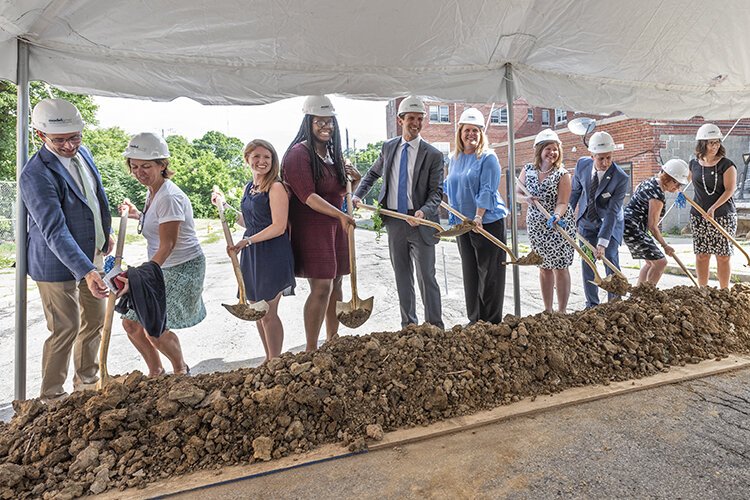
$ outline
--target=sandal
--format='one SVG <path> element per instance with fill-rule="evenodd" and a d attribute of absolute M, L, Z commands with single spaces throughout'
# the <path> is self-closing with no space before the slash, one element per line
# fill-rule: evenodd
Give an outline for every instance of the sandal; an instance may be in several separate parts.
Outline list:
<path fill-rule="evenodd" d="M 163 366 L 162 366 L 157 374 L 153 375 L 148 375 L 148 378 L 155 378 L 163 376 L 167 373 L 166 372 Z"/>

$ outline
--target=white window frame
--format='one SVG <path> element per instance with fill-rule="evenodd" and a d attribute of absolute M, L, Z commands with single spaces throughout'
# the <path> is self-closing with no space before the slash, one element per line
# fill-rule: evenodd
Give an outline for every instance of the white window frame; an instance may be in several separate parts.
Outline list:
<path fill-rule="evenodd" d="M 430 105 L 429 108 L 430 119 L 430 123 L 443 124 L 450 124 L 450 109 L 448 105 Z"/>
<path fill-rule="evenodd" d="M 508 116 L 507 107 L 499 108 L 492 111 L 490 118 L 490 123 L 494 124 L 507 125 L 508 120 Z"/>
<path fill-rule="evenodd" d="M 555 123 L 556 125 L 567 122 L 567 111 L 563 109 L 560 109 L 556 108 L 555 111 Z"/>
<path fill-rule="evenodd" d="M 550 126 L 550 113 L 549 109 L 542 109 L 541 112 L 541 125 L 544 126 Z"/>
<path fill-rule="evenodd" d="M 534 110 L 532 107 L 528 107 L 527 110 L 527 122 L 533 122 L 534 120 Z"/>

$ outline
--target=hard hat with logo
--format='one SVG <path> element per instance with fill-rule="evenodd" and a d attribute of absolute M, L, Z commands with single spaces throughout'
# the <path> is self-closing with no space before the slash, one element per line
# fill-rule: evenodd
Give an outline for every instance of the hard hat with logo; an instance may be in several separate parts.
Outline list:
<path fill-rule="evenodd" d="M 459 125 L 463 124 L 475 126 L 483 130 L 485 124 L 483 115 L 478 109 L 474 108 L 468 108 L 462 112 L 458 123 Z"/>
<path fill-rule="evenodd" d="M 398 116 L 411 112 L 425 114 L 426 112 L 424 104 L 422 100 L 415 96 L 408 96 L 401 101 L 398 108 Z"/>
<path fill-rule="evenodd" d="M 589 138 L 588 149 L 593 154 L 597 154 L 611 152 L 615 150 L 615 144 L 613 138 L 609 133 L 602 131 L 596 132 Z"/>
<path fill-rule="evenodd" d="M 680 184 L 685 185 L 689 182 L 688 176 L 689 170 L 688 164 L 683 159 L 670 159 L 662 166 L 662 170 L 673 178 Z"/>
<path fill-rule="evenodd" d="M 541 143 L 550 142 L 555 142 L 561 145 L 561 141 L 558 136 L 553 130 L 549 129 L 544 129 L 537 134 L 534 141 L 534 147 Z"/>
<path fill-rule="evenodd" d="M 141 160 L 152 160 L 169 158 L 170 154 L 168 146 L 165 140 L 159 135 L 149 132 L 145 132 L 134 135 L 131 139 L 123 154 L 125 158 Z"/>
<path fill-rule="evenodd" d="M 315 95 L 313 96 L 308 96 L 305 100 L 303 104 L 302 110 L 305 115 L 310 115 L 322 117 L 331 117 L 336 115 L 334 107 L 329 98 L 324 95 Z"/>
<path fill-rule="evenodd" d="M 47 98 L 40 101 L 34 108 L 31 117 L 32 127 L 44 133 L 59 134 L 73 133 L 82 131 L 84 127 L 84 123 L 80 113 L 76 107 L 71 103 L 63 99 L 55 98 Z"/>
<path fill-rule="evenodd" d="M 716 140 L 714 139 L 723 140 L 722 134 L 718 126 L 710 123 L 706 123 L 699 128 L 696 135 L 696 140 Z"/>

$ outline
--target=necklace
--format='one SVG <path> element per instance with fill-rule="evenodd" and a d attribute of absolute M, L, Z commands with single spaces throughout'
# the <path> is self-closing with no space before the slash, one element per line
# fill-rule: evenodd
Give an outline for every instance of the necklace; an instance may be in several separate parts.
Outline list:
<path fill-rule="evenodd" d="M 703 181 L 704 189 L 707 195 L 712 196 L 715 194 L 718 186 L 718 182 L 716 168 L 716 164 L 712 167 L 705 167 L 701 164 L 702 183 Z M 705 172 L 707 168 L 713 168 L 712 172 L 713 180 L 713 190 L 709 191 L 707 186 Z"/>
<path fill-rule="evenodd" d="M 545 170 L 541 169 L 540 167 L 539 172 L 540 173 L 545 174 L 550 172 L 550 171 L 554 170 L 554 165 L 551 166 L 551 167 Z"/>

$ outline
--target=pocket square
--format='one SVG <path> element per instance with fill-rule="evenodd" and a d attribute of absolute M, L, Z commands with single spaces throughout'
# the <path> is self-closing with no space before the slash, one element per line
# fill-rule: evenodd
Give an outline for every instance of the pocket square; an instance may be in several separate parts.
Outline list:
<path fill-rule="evenodd" d="M 603 192 L 601 196 L 602 198 L 606 199 L 610 197 L 611 197 L 611 193 L 607 192 Z"/>

